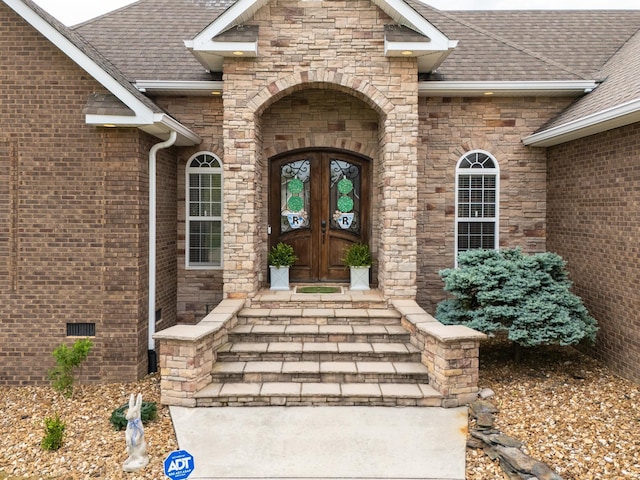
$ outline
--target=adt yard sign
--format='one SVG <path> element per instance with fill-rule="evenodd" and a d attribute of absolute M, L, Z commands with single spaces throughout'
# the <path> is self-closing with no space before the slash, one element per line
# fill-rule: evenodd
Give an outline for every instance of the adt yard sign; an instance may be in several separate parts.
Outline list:
<path fill-rule="evenodd" d="M 192 455 L 185 450 L 178 450 L 169 454 L 169 455 L 164 461 L 164 472 L 166 476 L 173 480 L 178 480 L 187 479 L 194 469 L 194 459 Z"/>

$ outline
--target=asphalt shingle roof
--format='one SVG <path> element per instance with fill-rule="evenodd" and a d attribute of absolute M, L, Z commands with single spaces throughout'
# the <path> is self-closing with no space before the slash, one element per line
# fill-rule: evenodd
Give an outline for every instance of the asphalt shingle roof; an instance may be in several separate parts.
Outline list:
<path fill-rule="evenodd" d="M 441 11 L 414 0 L 405 1 L 451 40 L 459 40 L 458 46 L 438 69 L 438 79 L 449 81 L 528 81 L 605 80 L 595 91 L 579 99 L 557 118 L 549 122 L 544 128 L 564 123 L 640 97 L 640 81 L 636 73 L 640 70 L 640 34 L 636 34 L 640 25 L 640 10 L 584 11 Z M 184 46 L 184 40 L 193 38 L 235 2 L 231 0 L 141 0 L 124 8 L 77 26 L 75 30 L 122 71 L 129 81 L 144 80 L 212 80 L 211 76 Z"/>

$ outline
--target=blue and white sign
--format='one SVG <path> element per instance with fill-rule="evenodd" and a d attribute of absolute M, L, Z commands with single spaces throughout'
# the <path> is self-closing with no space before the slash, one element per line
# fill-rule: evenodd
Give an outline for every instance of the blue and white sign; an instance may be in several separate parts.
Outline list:
<path fill-rule="evenodd" d="M 164 472 L 166 476 L 173 480 L 178 480 L 187 479 L 194 469 L 194 457 L 185 450 L 178 450 L 169 454 L 168 456 L 164 461 Z"/>

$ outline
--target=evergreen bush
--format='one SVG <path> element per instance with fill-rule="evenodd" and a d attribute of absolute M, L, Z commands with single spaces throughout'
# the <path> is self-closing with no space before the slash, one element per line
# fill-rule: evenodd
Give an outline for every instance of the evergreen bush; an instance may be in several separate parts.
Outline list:
<path fill-rule="evenodd" d="M 118 431 L 125 429 L 129 420 L 126 419 L 126 411 L 129 407 L 128 403 L 115 409 L 112 413 L 109 420 L 114 429 Z M 141 421 L 145 424 L 156 419 L 157 417 L 157 406 L 155 402 L 149 402 L 143 401 L 141 405 Z"/>
<path fill-rule="evenodd" d="M 461 253 L 458 258 L 458 268 L 439 271 L 445 283 L 445 289 L 456 297 L 440 302 L 437 307 L 436 317 L 442 324 L 461 324 L 490 335 L 505 331 L 509 339 L 517 345 L 525 347 L 556 344 L 563 346 L 576 344 L 582 341 L 594 343 L 597 331 L 597 323 L 589 314 L 579 297 L 572 293 L 565 262 L 561 257 L 553 253 L 525 254 L 519 249 L 498 250 L 473 250 Z"/>
<path fill-rule="evenodd" d="M 298 259 L 295 254 L 292 246 L 281 242 L 271 248 L 268 254 L 268 261 L 269 265 L 280 268 L 285 267 L 291 267 Z"/>

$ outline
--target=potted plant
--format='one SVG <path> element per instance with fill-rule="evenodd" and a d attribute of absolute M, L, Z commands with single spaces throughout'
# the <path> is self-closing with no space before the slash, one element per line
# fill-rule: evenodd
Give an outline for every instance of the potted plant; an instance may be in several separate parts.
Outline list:
<path fill-rule="evenodd" d="M 271 290 L 289 290 L 289 268 L 294 264 L 297 259 L 294 253 L 293 247 L 287 244 L 281 242 L 272 247 L 272 248 L 268 255 L 268 261 L 270 268 L 270 272 Z"/>
<path fill-rule="evenodd" d="M 345 251 L 343 262 L 345 266 L 350 268 L 350 290 L 369 290 L 369 273 L 372 262 L 372 258 L 368 244 L 358 243 L 353 243 Z"/>

